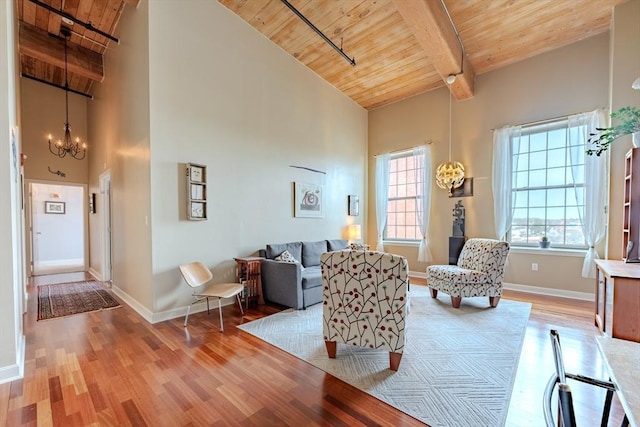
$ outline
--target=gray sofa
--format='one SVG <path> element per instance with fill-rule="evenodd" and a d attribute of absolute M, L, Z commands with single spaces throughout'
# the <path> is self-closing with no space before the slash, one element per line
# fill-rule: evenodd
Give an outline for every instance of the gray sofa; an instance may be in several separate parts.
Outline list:
<path fill-rule="evenodd" d="M 261 264 L 262 287 L 265 300 L 296 309 L 302 309 L 322 301 L 322 283 L 320 261 L 320 257 L 322 253 L 344 249 L 348 247 L 348 241 L 342 239 L 305 242 L 294 242 L 279 244 L 268 244 L 263 254 L 266 259 Z M 273 260 L 286 250 L 300 263 L 289 263 Z"/>

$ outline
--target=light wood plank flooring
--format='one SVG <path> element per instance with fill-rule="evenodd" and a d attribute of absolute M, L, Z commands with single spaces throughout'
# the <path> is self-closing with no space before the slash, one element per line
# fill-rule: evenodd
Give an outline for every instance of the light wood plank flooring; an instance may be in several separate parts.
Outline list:
<path fill-rule="evenodd" d="M 87 425 L 150 426 L 279 426 L 283 425 L 302 426 L 318 425 L 337 426 L 405 426 L 422 425 L 418 421 L 298 359 L 234 327 L 239 324 L 277 312 L 282 308 L 268 305 L 251 308 L 242 317 L 236 305 L 224 307 L 225 333 L 219 333 L 217 312 L 192 314 L 186 329 L 182 325 L 183 318 L 150 325 L 124 303 L 121 308 L 36 322 L 37 304 L 35 290 L 38 285 L 63 281 L 84 280 L 83 274 L 34 277 L 25 319 L 26 347 L 25 379 L 0 385 L 0 426 L 83 426 Z M 533 302 L 507 422 L 507 426 L 542 426 L 541 402 L 544 386 L 553 369 L 548 333 L 550 328 L 559 329 L 567 371 L 602 378 L 607 376 L 594 340 L 593 303 L 506 291 L 504 298 Z M 595 426 L 604 400 L 604 392 L 578 383 L 572 385 L 579 425 Z M 624 413 L 615 397 L 611 425 L 619 426 Z"/>

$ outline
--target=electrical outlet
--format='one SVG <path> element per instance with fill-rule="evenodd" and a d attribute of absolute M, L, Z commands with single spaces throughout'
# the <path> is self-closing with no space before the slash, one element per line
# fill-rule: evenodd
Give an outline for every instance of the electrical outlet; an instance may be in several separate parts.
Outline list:
<path fill-rule="evenodd" d="M 538 271 L 538 264 L 536 263 L 532 263 L 531 266 L 531 270 L 534 271 Z"/>

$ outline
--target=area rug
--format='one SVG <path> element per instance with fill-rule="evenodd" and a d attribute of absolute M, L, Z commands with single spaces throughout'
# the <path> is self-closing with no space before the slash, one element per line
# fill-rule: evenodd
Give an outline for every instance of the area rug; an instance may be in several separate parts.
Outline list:
<path fill-rule="evenodd" d="M 121 305 L 113 297 L 99 282 L 93 281 L 78 282 L 48 285 L 41 285 L 38 289 L 38 320 L 43 320 L 67 316 L 75 314 L 94 311 L 111 308 L 119 307 Z"/>
<path fill-rule="evenodd" d="M 398 372 L 390 371 L 388 352 L 338 344 L 337 359 L 328 359 L 322 335 L 322 304 L 317 304 L 305 310 L 287 310 L 237 327 L 277 347 L 362 390 L 431 426 L 501 426 L 505 424 L 510 399 L 530 310 L 531 304 L 502 299 L 496 309 L 488 308 L 488 298 L 464 298 L 460 309 L 452 309 L 449 296 L 442 294 L 432 300 L 425 286 L 412 286 L 403 357 Z"/>

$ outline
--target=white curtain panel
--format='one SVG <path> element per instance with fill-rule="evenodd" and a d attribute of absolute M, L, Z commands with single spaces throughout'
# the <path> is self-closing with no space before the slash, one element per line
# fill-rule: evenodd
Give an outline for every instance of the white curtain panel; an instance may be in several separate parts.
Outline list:
<path fill-rule="evenodd" d="M 431 194 L 432 182 L 432 168 L 431 151 L 430 146 L 414 147 L 413 152 L 416 162 L 415 176 L 416 190 L 416 212 L 419 228 L 422 236 L 419 247 L 418 261 L 423 262 L 429 262 L 433 260 L 429 247 L 428 236 L 427 238 L 430 220 Z M 422 197 L 417 196 L 422 193 Z"/>
<path fill-rule="evenodd" d="M 582 272 L 582 278 L 595 278 L 595 265 L 594 260 L 599 258 L 595 246 L 604 238 L 607 220 L 606 215 L 608 177 L 609 151 L 605 151 L 601 156 L 594 155 L 590 156 L 585 153 L 587 148 L 589 135 L 597 132 L 596 128 L 606 127 L 606 116 L 603 110 L 599 109 L 594 111 L 571 116 L 568 117 L 569 137 L 571 169 L 574 180 L 583 162 L 584 168 L 585 185 L 583 189 L 574 186 L 577 200 L 584 199 L 584 213 L 580 217 L 582 229 L 585 241 L 589 248 L 585 256 Z"/>
<path fill-rule="evenodd" d="M 521 131 L 521 126 L 509 126 L 494 131 L 493 152 L 492 189 L 494 201 L 494 216 L 496 235 L 499 240 L 506 240 L 506 235 L 510 227 L 513 216 L 513 209 L 515 201 L 515 197 L 512 193 L 513 184 L 513 167 L 518 167 L 513 162 L 513 152 L 519 152 L 519 147 Z"/>
<path fill-rule="evenodd" d="M 376 199 L 376 211 L 377 233 L 378 234 L 376 251 L 384 252 L 384 230 L 386 225 L 388 204 L 389 170 L 390 156 L 391 154 L 387 153 L 376 157 L 375 193 Z"/>

